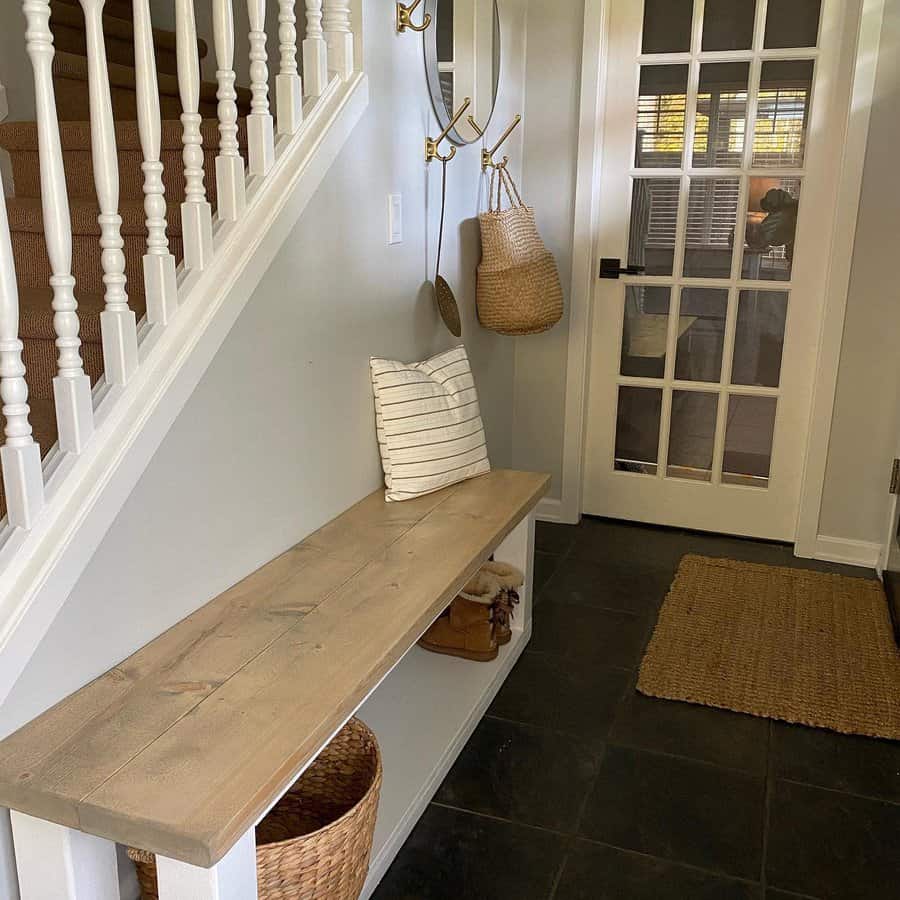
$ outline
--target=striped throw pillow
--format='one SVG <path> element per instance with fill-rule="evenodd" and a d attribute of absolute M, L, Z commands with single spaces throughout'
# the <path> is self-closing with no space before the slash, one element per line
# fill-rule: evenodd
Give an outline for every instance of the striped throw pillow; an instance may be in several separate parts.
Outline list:
<path fill-rule="evenodd" d="M 370 359 L 375 403 L 377 436 L 385 475 L 387 501 L 408 500 L 490 471 L 486 442 L 475 386 L 465 348 L 461 346 L 423 362 L 411 364 L 377 358 Z"/>

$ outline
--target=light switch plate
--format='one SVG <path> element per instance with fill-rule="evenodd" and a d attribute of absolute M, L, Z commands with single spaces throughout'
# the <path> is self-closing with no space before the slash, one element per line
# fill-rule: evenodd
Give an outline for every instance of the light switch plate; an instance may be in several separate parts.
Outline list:
<path fill-rule="evenodd" d="M 391 245 L 402 243 L 403 239 L 403 227 L 402 194 L 392 194 L 388 196 L 389 205 L 388 215 L 389 227 L 389 232 L 388 243 Z"/>

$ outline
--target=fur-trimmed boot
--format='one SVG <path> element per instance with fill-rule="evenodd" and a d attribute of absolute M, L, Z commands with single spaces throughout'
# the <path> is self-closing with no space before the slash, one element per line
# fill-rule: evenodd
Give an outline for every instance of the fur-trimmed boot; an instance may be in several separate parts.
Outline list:
<path fill-rule="evenodd" d="M 498 644 L 495 638 L 491 606 L 457 596 L 450 606 L 431 626 L 419 641 L 420 646 L 429 651 L 476 661 L 491 661 L 498 656 Z"/>
<path fill-rule="evenodd" d="M 481 571 L 495 578 L 500 588 L 499 592 L 494 601 L 494 618 L 496 639 L 499 646 L 510 642 L 512 634 L 511 625 L 515 611 L 515 607 L 520 601 L 518 590 L 524 583 L 524 576 L 522 572 L 510 564 L 498 561 L 488 561 L 483 566 Z"/>

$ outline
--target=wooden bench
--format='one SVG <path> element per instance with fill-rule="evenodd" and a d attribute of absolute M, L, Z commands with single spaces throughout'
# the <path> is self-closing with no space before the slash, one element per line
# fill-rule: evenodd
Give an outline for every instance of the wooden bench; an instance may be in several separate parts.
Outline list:
<path fill-rule="evenodd" d="M 369 880 L 363 896 L 371 894 L 530 637 L 534 508 L 549 486 L 548 476 L 498 470 L 427 497 L 388 505 L 378 491 L 184 620 L 121 663 L 0 743 L 0 804 L 11 808 L 22 896 L 70 900 L 119 898 L 114 841 L 158 853 L 161 900 L 245 900 L 256 897 L 254 827 L 355 711 L 379 735 L 385 774 Z M 493 663 L 474 663 L 424 652 L 415 642 L 483 561 L 493 554 L 523 568 L 527 579 L 513 638 Z"/>

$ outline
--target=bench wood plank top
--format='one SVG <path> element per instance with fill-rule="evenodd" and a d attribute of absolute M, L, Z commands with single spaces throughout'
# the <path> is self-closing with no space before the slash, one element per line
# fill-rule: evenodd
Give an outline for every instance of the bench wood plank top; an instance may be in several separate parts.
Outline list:
<path fill-rule="evenodd" d="M 429 496 L 402 503 L 385 503 L 382 490 L 373 494 L 152 641 L 136 653 L 0 743 L 0 804 L 34 816 L 206 868 L 217 863 L 241 835 L 251 828 L 415 641 L 519 521 L 530 513 L 549 487 L 548 475 L 498 470 Z"/>

